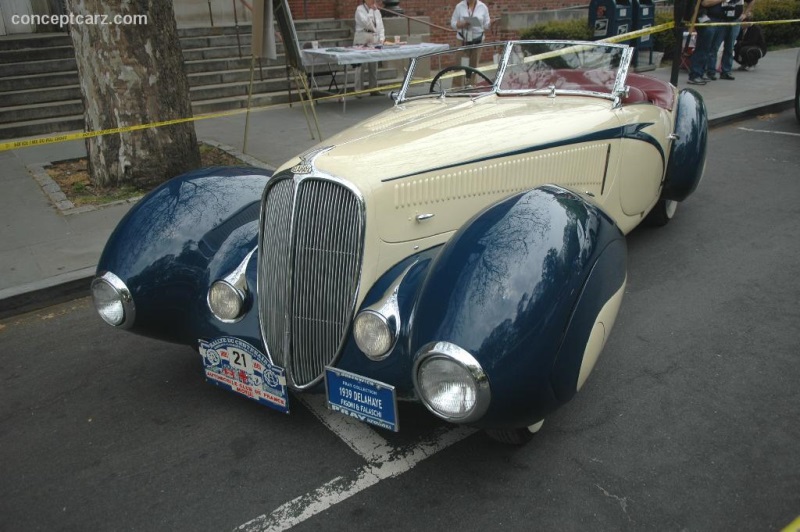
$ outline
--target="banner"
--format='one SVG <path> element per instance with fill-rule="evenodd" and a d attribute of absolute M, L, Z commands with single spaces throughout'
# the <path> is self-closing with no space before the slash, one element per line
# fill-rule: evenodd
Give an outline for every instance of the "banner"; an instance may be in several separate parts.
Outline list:
<path fill-rule="evenodd" d="M 253 5 L 253 15 L 252 36 L 251 51 L 253 57 L 260 58 L 265 58 L 273 60 L 277 60 L 277 51 L 275 39 L 274 23 L 273 0 L 254 0 Z"/>

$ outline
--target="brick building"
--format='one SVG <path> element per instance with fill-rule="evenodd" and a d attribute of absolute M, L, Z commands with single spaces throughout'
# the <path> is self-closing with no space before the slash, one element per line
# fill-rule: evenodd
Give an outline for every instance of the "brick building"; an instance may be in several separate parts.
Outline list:
<path fill-rule="evenodd" d="M 589 0 L 485 0 L 493 20 L 493 27 L 489 37 L 499 39 L 509 36 L 503 34 L 503 30 L 515 30 L 525 26 L 526 22 L 540 20 L 542 15 L 550 15 L 543 19 L 569 17 L 578 14 L 585 18 L 585 10 L 571 11 L 570 8 L 586 7 Z M 233 25 L 235 20 L 242 24 L 250 24 L 250 14 L 247 6 L 251 0 L 173 0 L 178 27 L 193 27 Z M 65 12 L 64 0 L 1 0 L 0 5 L 0 35 L 7 33 L 32 33 L 58 30 L 58 28 L 38 28 L 33 25 L 11 25 L 11 17 L 15 14 L 48 14 Z M 295 20 L 330 18 L 352 21 L 357 4 L 362 0 L 288 0 Z M 405 15 L 422 18 L 437 26 L 449 27 L 450 17 L 457 0 L 449 0 L 445 2 L 433 2 L 425 0 L 390 0 L 386 4 L 392 6 L 398 5 Z M 430 28 L 431 41 L 456 44 L 454 34 L 444 30 Z M 515 15 L 529 14 L 525 19 Z"/>

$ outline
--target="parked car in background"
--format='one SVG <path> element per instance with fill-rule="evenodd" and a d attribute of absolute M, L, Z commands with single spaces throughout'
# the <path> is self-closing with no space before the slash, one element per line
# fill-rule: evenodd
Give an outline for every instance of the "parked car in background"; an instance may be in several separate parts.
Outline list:
<path fill-rule="evenodd" d="M 795 114 L 798 121 L 800 121 L 800 52 L 798 55 L 796 62 L 796 69 L 795 98 L 794 102 Z"/>
<path fill-rule="evenodd" d="M 556 41 L 512 41 L 457 49 L 414 59 L 392 107 L 292 158 L 273 174 L 243 167 L 197 171 L 175 178 L 141 200 L 120 223 L 104 250 L 92 288 L 97 312 L 114 327 L 196 348 L 208 381 L 287 413 L 291 394 L 325 392 L 332 409 L 390 430 L 399 430 L 397 400 L 418 401 L 444 421 L 484 428 L 490 436 L 513 445 L 526 442 L 551 412 L 572 398 L 585 382 L 607 340 L 621 304 L 627 276 L 625 235 L 644 221 L 664 226 L 699 183 L 704 169 L 707 134 L 706 109 L 699 94 L 630 71 L 632 49 L 626 45 Z"/>

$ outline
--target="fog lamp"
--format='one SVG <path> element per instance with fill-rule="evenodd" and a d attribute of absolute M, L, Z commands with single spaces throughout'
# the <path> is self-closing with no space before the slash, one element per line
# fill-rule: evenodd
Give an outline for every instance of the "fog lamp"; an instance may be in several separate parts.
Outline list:
<path fill-rule="evenodd" d="M 477 420 L 485 413 L 490 401 L 490 392 L 488 379 L 479 364 L 468 352 L 453 344 L 446 342 L 437 342 L 424 347 L 420 350 L 415 364 L 413 377 L 416 389 L 426 407 L 437 416 L 452 422 L 468 422 Z"/>
<path fill-rule="evenodd" d="M 103 320 L 113 326 L 126 328 L 132 326 L 135 315 L 135 308 L 131 294 L 124 282 L 111 272 L 106 272 L 92 281 L 91 290 L 93 301 L 96 310 Z"/>
<path fill-rule="evenodd" d="M 226 281 L 222 280 L 213 283 L 210 288 L 207 297 L 207 303 L 211 311 L 217 319 L 226 323 L 233 322 L 241 317 L 245 301 L 245 294 Z"/>
<path fill-rule="evenodd" d="M 396 337 L 396 328 L 392 319 L 388 319 L 381 314 L 372 310 L 365 310 L 358 314 L 354 322 L 354 337 L 359 348 L 366 356 L 372 359 L 378 360 L 388 353 L 394 344 Z"/>

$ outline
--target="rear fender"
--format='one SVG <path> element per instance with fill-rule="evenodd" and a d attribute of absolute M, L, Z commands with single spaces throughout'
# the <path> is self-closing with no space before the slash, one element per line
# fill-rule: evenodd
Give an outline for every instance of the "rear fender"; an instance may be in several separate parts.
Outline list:
<path fill-rule="evenodd" d="M 688 197 L 697 187 L 703 175 L 706 160 L 708 129 L 707 111 L 701 96 L 696 92 L 690 89 L 685 89 L 679 92 L 675 121 L 674 136 L 664 182 L 661 198 L 669 200 L 682 201 Z"/>

